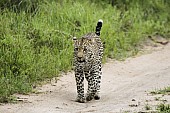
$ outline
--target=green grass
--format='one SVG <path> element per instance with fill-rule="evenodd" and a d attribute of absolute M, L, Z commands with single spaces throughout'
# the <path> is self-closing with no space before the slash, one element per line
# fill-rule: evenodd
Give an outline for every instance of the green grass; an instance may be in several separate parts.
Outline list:
<path fill-rule="evenodd" d="M 151 91 L 151 94 L 170 94 L 170 87 L 166 87 L 166 88 L 154 91 Z"/>
<path fill-rule="evenodd" d="M 150 107 L 147 103 L 145 106 L 145 110 L 151 110 L 152 109 L 151 106 Z"/>
<path fill-rule="evenodd" d="M 157 109 L 159 113 L 170 113 L 170 104 L 162 104 L 158 105 Z"/>
<path fill-rule="evenodd" d="M 10 101 L 10 95 L 17 93 L 27 94 L 32 91 L 32 85 L 59 75 L 60 72 L 67 71 L 72 69 L 72 56 L 73 50 L 72 37 L 74 36 L 79 37 L 85 33 L 94 31 L 98 19 L 103 19 L 104 22 L 101 33 L 101 38 L 105 43 L 104 62 L 107 58 L 122 59 L 135 55 L 138 51 L 138 44 L 146 37 L 155 33 L 158 33 L 166 37 L 170 36 L 170 19 L 169 12 L 170 14 L 169 2 L 165 0 L 163 1 L 146 0 L 146 3 L 138 1 L 116 1 L 116 5 L 112 6 L 107 0 L 103 0 L 99 2 L 96 0 L 89 0 L 85 1 L 79 0 L 32 0 L 23 0 L 18 3 L 2 0 L 0 3 L 0 54 L 0 102 L 6 102 Z"/>
<path fill-rule="evenodd" d="M 161 104 L 157 105 L 157 107 L 158 113 L 170 113 L 170 104 Z M 166 88 L 154 91 L 153 91 L 150 93 L 155 95 L 156 94 L 164 94 L 162 95 L 168 94 L 169 96 L 170 92 L 170 87 L 166 87 Z M 160 100 L 160 97 L 156 97 L 155 100 L 156 101 L 163 101 L 165 100 Z"/>
<path fill-rule="evenodd" d="M 155 100 L 156 101 L 160 101 L 160 98 L 162 97 L 155 97 L 154 101 Z"/>

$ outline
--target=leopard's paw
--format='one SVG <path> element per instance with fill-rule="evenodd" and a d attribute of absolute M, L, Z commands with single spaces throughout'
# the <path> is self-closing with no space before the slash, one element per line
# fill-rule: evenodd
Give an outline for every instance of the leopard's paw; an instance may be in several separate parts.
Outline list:
<path fill-rule="evenodd" d="M 94 97 L 95 100 L 99 100 L 100 98 L 101 97 L 97 94 L 95 94 Z"/>
<path fill-rule="evenodd" d="M 91 95 L 87 95 L 86 97 L 86 101 L 91 101 L 94 97 Z"/>
<path fill-rule="evenodd" d="M 85 101 L 86 103 L 85 98 L 78 98 L 77 97 L 76 102 L 83 103 L 85 103 Z"/>

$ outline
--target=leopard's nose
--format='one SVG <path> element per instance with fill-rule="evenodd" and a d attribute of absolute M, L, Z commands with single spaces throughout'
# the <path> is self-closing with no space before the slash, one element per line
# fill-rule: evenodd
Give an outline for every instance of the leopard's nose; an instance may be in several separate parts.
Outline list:
<path fill-rule="evenodd" d="M 83 55 L 80 51 L 77 55 L 77 56 L 80 60 L 83 56 Z"/>
<path fill-rule="evenodd" d="M 82 61 L 83 59 L 83 57 L 78 57 L 78 61 Z"/>
<path fill-rule="evenodd" d="M 77 56 L 79 60 L 80 58 L 81 60 L 82 56 Z"/>

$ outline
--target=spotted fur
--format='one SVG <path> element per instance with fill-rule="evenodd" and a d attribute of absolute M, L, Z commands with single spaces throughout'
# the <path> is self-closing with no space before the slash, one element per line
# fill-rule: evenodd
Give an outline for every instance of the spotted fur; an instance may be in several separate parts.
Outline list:
<path fill-rule="evenodd" d="M 74 66 L 75 76 L 77 88 L 77 101 L 80 102 L 91 101 L 89 100 L 96 99 L 96 100 L 100 99 L 99 93 L 100 89 L 101 77 L 102 72 L 101 69 L 102 68 L 101 65 L 103 53 L 103 45 L 100 36 L 100 31 L 102 26 L 102 22 L 103 21 L 99 20 L 96 27 L 96 32 L 94 33 L 89 33 L 85 35 L 78 39 L 75 39 L 74 37 Z M 84 94 L 84 75 L 88 83 L 88 90 L 86 96 Z"/>

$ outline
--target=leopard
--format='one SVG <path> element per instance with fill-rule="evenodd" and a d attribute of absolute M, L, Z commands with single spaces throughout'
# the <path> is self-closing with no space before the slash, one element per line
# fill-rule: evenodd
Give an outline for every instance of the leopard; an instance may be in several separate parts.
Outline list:
<path fill-rule="evenodd" d="M 74 61 L 73 65 L 74 65 L 75 78 L 77 90 L 77 96 L 76 101 L 82 103 L 83 103 L 93 100 L 91 99 L 99 100 L 100 98 L 100 94 L 99 96 L 100 90 L 101 81 L 102 71 L 102 61 L 103 53 L 104 49 L 102 41 L 100 37 L 100 32 L 102 27 L 103 21 L 104 20 L 99 19 L 97 23 L 95 32 L 88 33 L 79 38 L 74 37 L 73 39 L 74 45 Z M 87 92 L 85 96 L 84 91 L 84 78 L 85 80 L 86 78 L 88 87 L 87 88 Z"/>

